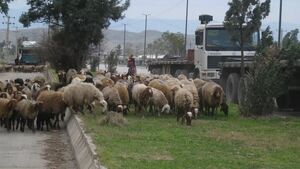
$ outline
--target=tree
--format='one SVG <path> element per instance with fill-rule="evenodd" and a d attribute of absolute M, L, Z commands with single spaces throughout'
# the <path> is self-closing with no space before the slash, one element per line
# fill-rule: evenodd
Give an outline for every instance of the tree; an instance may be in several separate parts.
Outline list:
<path fill-rule="evenodd" d="M 118 48 L 114 49 L 110 52 L 109 56 L 107 56 L 106 61 L 106 62 L 108 66 L 108 72 L 115 73 L 116 71 L 117 66 L 119 58 L 118 60 L 117 49 Z"/>
<path fill-rule="evenodd" d="M 282 42 L 282 47 L 283 49 L 287 49 L 292 46 L 294 45 L 298 46 L 296 45 L 299 45 L 298 35 L 299 31 L 298 29 L 293 29 L 295 30 L 292 30 L 285 35 Z"/>
<path fill-rule="evenodd" d="M 265 1 L 261 3 L 260 0 L 231 0 L 233 1 L 228 3 L 229 7 L 229 9 L 226 13 L 224 24 L 226 28 L 230 33 L 232 35 L 232 39 L 233 41 L 238 43 L 240 47 L 241 51 L 241 76 L 243 77 L 245 72 L 244 63 L 244 46 L 245 44 L 254 32 L 258 31 L 262 24 L 261 20 L 268 16 L 270 11 L 270 0 L 265 0 Z"/>
<path fill-rule="evenodd" d="M 263 31 L 262 32 L 262 36 L 259 44 L 257 48 L 257 53 L 262 53 L 266 50 L 265 49 L 273 45 L 274 43 L 274 39 L 272 35 L 272 31 L 271 31 L 269 26 Z"/>
<path fill-rule="evenodd" d="M 56 42 L 55 46 L 59 46 L 60 51 L 55 53 L 59 53 L 59 62 L 63 64 L 62 67 L 66 69 L 72 68 L 79 69 L 84 66 L 87 58 L 88 50 L 90 45 L 98 45 L 103 38 L 102 30 L 110 25 L 111 20 L 116 21 L 124 17 L 123 12 L 129 7 L 129 0 L 121 1 L 123 0 L 103 0 L 99 1 L 89 0 L 63 0 L 59 1 L 53 0 L 46 1 L 42 0 L 28 0 L 27 2 L 30 7 L 28 11 L 21 16 L 19 20 L 25 27 L 29 26 L 33 22 L 40 22 L 50 24 L 52 29 L 56 28 L 52 33 L 52 42 Z"/>
<path fill-rule="evenodd" d="M 8 12 L 9 8 L 8 7 L 8 3 L 12 1 L 13 0 L 0 0 L 0 13 L 4 13 L 6 15 Z"/>
<path fill-rule="evenodd" d="M 148 46 L 151 51 L 153 51 L 149 53 L 155 53 L 156 57 L 159 54 L 168 54 L 174 56 L 174 55 L 181 56 L 183 55 L 184 51 L 184 35 L 181 33 L 176 33 L 164 32 L 159 39 L 156 40 Z"/>

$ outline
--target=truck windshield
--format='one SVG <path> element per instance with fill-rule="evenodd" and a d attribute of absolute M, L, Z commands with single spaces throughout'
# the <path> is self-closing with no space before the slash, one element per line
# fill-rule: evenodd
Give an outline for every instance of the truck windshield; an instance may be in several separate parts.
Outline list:
<path fill-rule="evenodd" d="M 231 38 L 230 33 L 224 28 L 208 28 L 206 32 L 206 50 L 209 51 L 238 51 L 241 49 L 240 48 L 239 44 L 232 41 Z M 251 37 L 248 42 L 247 41 L 244 45 L 244 50 L 248 51 L 252 51 L 255 50 L 256 47 L 258 42 L 258 34 L 256 31 Z"/>

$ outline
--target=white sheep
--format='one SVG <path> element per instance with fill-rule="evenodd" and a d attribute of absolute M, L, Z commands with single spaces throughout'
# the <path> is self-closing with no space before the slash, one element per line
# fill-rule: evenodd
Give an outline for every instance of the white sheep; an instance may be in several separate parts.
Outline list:
<path fill-rule="evenodd" d="M 122 104 L 123 104 L 118 91 L 117 88 L 109 86 L 108 86 L 106 87 L 102 90 L 102 91 L 104 98 L 108 104 L 108 110 L 111 111 L 116 111 L 120 113 L 124 112 L 123 111 L 123 107 Z"/>
<path fill-rule="evenodd" d="M 64 91 L 63 98 L 64 102 L 71 108 L 77 112 L 78 111 L 83 111 L 83 108 L 86 104 L 92 113 L 92 106 L 98 105 L 102 106 L 102 111 L 106 111 L 107 106 L 107 102 L 104 99 L 103 95 L 93 84 L 87 83 L 79 83 L 75 84 L 70 84 L 59 91 Z"/>

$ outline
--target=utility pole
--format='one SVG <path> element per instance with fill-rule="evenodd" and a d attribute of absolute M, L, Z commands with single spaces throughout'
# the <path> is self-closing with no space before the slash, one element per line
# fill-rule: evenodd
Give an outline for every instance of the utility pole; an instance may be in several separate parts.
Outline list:
<path fill-rule="evenodd" d="M 123 48 L 123 57 L 124 63 L 126 59 L 125 58 L 126 42 L 126 24 L 124 24 L 124 35 Z"/>
<path fill-rule="evenodd" d="M 189 1 L 187 0 L 186 5 L 186 15 L 185 30 L 185 34 L 184 49 L 184 57 L 186 55 L 186 51 L 187 41 L 187 31 L 188 17 L 188 13 Z"/>
<path fill-rule="evenodd" d="M 282 0 L 280 0 L 280 4 L 279 15 L 279 22 L 278 37 L 278 47 L 281 48 L 281 27 L 282 21 L 281 23 L 282 19 Z"/>
<path fill-rule="evenodd" d="M 147 31 L 147 19 L 150 14 L 142 14 L 145 15 L 145 27 L 144 42 L 144 54 L 143 59 L 145 65 L 146 63 L 146 45 Z"/>
<path fill-rule="evenodd" d="M 14 27 L 16 28 L 16 55 L 18 58 L 18 47 L 19 49 L 18 42 L 18 27 Z"/>
<path fill-rule="evenodd" d="M 9 48 L 9 33 L 10 25 L 15 23 L 10 22 L 10 19 L 14 19 L 16 17 L 4 16 L 3 15 L 4 20 L 6 17 L 7 21 L 6 22 L 2 22 L 2 24 L 7 24 L 6 37 L 6 43 L 5 41 L 6 45 L 6 48 Z"/>

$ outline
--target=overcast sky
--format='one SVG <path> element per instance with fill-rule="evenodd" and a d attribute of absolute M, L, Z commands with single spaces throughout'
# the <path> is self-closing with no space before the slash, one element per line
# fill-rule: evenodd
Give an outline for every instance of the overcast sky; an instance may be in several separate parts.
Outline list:
<path fill-rule="evenodd" d="M 185 20 L 185 14 L 186 0 L 131 0 L 131 4 L 129 8 L 125 13 L 126 19 L 144 19 L 144 15 L 141 14 L 150 14 L 149 19 Z M 225 13 L 228 9 L 228 4 L 229 0 L 189 0 L 189 21 L 197 21 L 199 14 L 208 14 L 213 15 L 216 22 L 222 22 L 224 18 Z M 300 21 L 300 17 L 297 15 L 299 14 L 300 0 L 283 0 L 283 22 L 291 24 L 299 25 Z M 26 0 L 14 0 L 10 5 L 10 15 L 13 15 L 17 17 L 24 11 L 28 8 L 26 5 Z M 279 0 L 271 0 L 271 12 L 267 19 L 264 21 L 265 23 L 274 22 L 278 22 L 279 4 Z M 4 20 L 1 16 L 0 23 Z M 1 25 L 0 28 L 4 28 L 4 25 Z M 124 22 L 123 20 L 118 23 Z"/>

